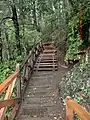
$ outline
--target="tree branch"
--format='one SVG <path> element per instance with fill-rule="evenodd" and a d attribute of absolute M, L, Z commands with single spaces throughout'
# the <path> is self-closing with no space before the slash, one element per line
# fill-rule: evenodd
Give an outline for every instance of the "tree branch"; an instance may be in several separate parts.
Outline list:
<path fill-rule="evenodd" d="M 8 19 L 11 19 L 12 21 L 12 17 L 7 17 L 3 18 L 0 22 L 0 24 L 4 23 L 2 22 Z"/>

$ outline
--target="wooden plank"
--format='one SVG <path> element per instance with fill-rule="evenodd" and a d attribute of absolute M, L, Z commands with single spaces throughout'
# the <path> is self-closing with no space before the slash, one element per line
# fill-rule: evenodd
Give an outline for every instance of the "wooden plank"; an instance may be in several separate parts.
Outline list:
<path fill-rule="evenodd" d="M 42 53 L 38 56 L 55 56 L 57 54 L 53 53 L 47 53 L 49 54 L 45 53 Z"/>
<path fill-rule="evenodd" d="M 7 87 L 11 84 L 18 75 L 19 73 L 19 71 L 17 71 L 15 72 L 3 82 L 0 86 L 0 95 L 5 91 Z"/>
<path fill-rule="evenodd" d="M 44 50 L 43 53 L 56 53 L 58 51 L 56 50 Z"/>
<path fill-rule="evenodd" d="M 42 76 L 47 77 L 45 76 L 50 76 L 54 73 L 52 72 L 43 72 L 39 73 L 34 73 L 33 76 L 38 77 Z"/>
<path fill-rule="evenodd" d="M 53 67 L 51 68 L 37 68 L 39 69 L 35 68 L 34 67 L 34 71 L 53 71 Z M 58 68 L 54 68 L 54 70 L 58 70 Z"/>
<path fill-rule="evenodd" d="M 52 61 L 57 62 L 57 60 L 56 59 L 52 60 L 54 59 L 49 60 L 45 59 L 47 60 L 41 59 L 40 63 L 41 62 L 54 62 Z M 38 60 L 35 62 L 39 62 L 39 58 Z"/>
<path fill-rule="evenodd" d="M 75 120 L 73 119 L 74 117 L 74 113 L 73 109 L 69 106 L 67 102 L 68 102 L 68 96 L 66 99 L 66 120 Z"/>
<path fill-rule="evenodd" d="M 39 62 L 41 63 L 36 63 L 36 65 L 58 65 L 55 63 L 43 63 Z"/>
<path fill-rule="evenodd" d="M 44 60 L 40 61 L 41 62 L 37 61 L 37 65 L 39 63 L 53 63 L 52 59 L 50 62 L 50 60 L 42 61 Z M 57 64 L 57 60 L 53 60 L 55 61 L 53 62 Z"/>
<path fill-rule="evenodd" d="M 55 60 L 58 58 L 54 57 L 55 58 L 53 59 L 53 57 L 49 57 L 45 56 L 47 57 L 43 56 L 44 57 L 38 57 L 38 59 L 45 60 Z"/>
<path fill-rule="evenodd" d="M 52 66 L 56 67 L 58 65 L 56 64 L 51 64 L 53 65 L 45 64 L 37 64 L 39 65 L 35 65 L 35 67 L 54 67 Z"/>
<path fill-rule="evenodd" d="M 80 105 L 75 101 L 73 100 L 69 97 L 67 99 L 67 104 L 70 108 L 74 110 L 74 112 L 76 112 L 78 116 L 79 116 L 81 120 L 90 120 L 90 113 L 89 113 Z"/>
<path fill-rule="evenodd" d="M 22 76 L 18 75 L 16 86 L 17 90 L 17 98 L 21 98 L 21 77 Z M 20 69 L 20 68 L 19 64 L 17 64 L 16 69 L 18 72 Z"/>
<path fill-rule="evenodd" d="M 0 109 L 4 107 L 6 107 L 10 105 L 15 104 L 21 101 L 20 100 L 19 98 L 16 99 L 10 99 L 2 101 L 0 101 Z"/>

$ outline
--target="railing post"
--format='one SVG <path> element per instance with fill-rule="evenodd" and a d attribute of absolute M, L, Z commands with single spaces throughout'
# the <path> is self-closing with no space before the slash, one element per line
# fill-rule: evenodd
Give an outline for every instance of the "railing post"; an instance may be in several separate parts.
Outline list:
<path fill-rule="evenodd" d="M 34 65 L 35 59 L 36 47 L 35 50 L 34 50 L 32 55 L 33 57 L 32 56 L 33 63 Z"/>
<path fill-rule="evenodd" d="M 86 53 L 86 57 L 85 62 L 88 63 L 89 61 L 89 53 L 87 49 Z"/>
<path fill-rule="evenodd" d="M 37 47 L 36 45 L 35 51 L 34 55 L 35 53 L 35 59 L 37 56 Z"/>
<path fill-rule="evenodd" d="M 43 51 L 42 42 L 40 42 L 40 47 L 41 51 Z"/>
<path fill-rule="evenodd" d="M 17 78 L 18 79 L 17 82 L 17 98 L 21 98 L 21 82 L 20 73 Z M 19 71 L 20 69 L 20 65 L 18 63 L 16 66 L 16 71 L 20 72 Z"/>
<path fill-rule="evenodd" d="M 69 95 L 66 99 L 66 120 L 75 120 L 73 119 L 74 117 L 72 107 L 71 109 L 68 103 L 68 102 L 70 99 Z"/>

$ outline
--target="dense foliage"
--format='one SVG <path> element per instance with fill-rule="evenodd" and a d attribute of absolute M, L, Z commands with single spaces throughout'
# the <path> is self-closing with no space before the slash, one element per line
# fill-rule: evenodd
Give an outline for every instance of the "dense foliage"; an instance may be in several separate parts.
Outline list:
<path fill-rule="evenodd" d="M 90 45 L 90 0 L 37 0 L 0 0 L 0 83 L 8 77 L 15 69 L 15 67 L 16 63 L 21 62 L 24 58 L 29 52 L 36 43 L 42 40 L 43 42 L 46 41 L 54 41 L 55 44 L 60 51 L 64 51 L 63 54 L 65 54 L 65 60 L 67 60 L 80 59 L 82 55 L 78 54 L 80 50 L 85 49 Z M 76 65 L 66 76 L 63 80 L 61 84 L 62 93 L 64 98 L 68 95 L 75 98 L 78 102 L 85 103 L 86 107 L 87 106 L 90 105 L 89 100 L 90 102 L 90 83 L 89 76 L 90 78 L 89 71 L 90 67 L 89 63 L 83 62 L 83 63 Z M 86 104 L 87 102 L 89 104 L 87 105 Z"/>
<path fill-rule="evenodd" d="M 73 68 L 73 69 L 66 74 L 62 79 L 59 85 L 60 85 L 60 89 L 61 91 L 60 93 L 61 97 L 65 103 L 66 96 L 70 96 L 80 104 L 83 105 L 83 106 L 89 113 L 90 109 L 90 57 L 88 62 L 87 60 L 86 62 L 85 58 L 84 58 L 81 63 L 77 63 Z M 75 115 L 75 120 L 80 120 L 76 114 Z"/>
<path fill-rule="evenodd" d="M 66 19 L 66 5 L 69 4 L 67 0 L 66 1 L 60 0 L 45 0 L 47 1 L 39 0 L 29 0 L 31 1 L 25 0 L 0 0 L 0 63 L 0 73 L 1 77 L 0 79 L 0 83 L 8 77 L 15 69 L 15 64 L 17 63 L 17 59 L 18 59 L 20 55 L 23 60 L 24 58 L 32 48 L 35 44 L 36 43 L 42 40 L 45 41 L 55 41 L 56 39 L 60 41 L 62 31 L 61 33 L 60 31 L 65 28 Z M 57 32 L 54 31 L 58 31 L 58 35 Z M 64 38 L 65 40 L 65 35 Z"/>
<path fill-rule="evenodd" d="M 21 63 L 23 59 L 23 56 L 18 56 L 16 59 L 8 61 L 5 62 L 0 64 L 0 83 L 4 82 L 2 81 L 5 80 L 8 76 L 12 75 L 10 74 L 14 72 L 16 68 L 16 64 L 19 63 Z"/>
<path fill-rule="evenodd" d="M 77 55 L 78 52 L 79 54 L 79 48 L 82 44 L 82 40 L 80 40 L 79 29 L 79 17 L 77 14 L 73 17 L 72 17 L 68 24 L 68 37 L 67 35 L 68 43 L 68 48 L 66 56 L 65 60 L 66 59 L 67 60 L 70 59 L 68 60 L 78 59 L 79 58 L 80 60 L 80 55 Z"/>
<path fill-rule="evenodd" d="M 89 36 L 90 20 L 90 2 L 89 0 L 83 1 L 85 0 L 81 1 L 76 2 L 78 1 L 76 0 L 71 0 L 70 2 L 72 7 L 71 9 L 71 13 L 68 19 L 68 23 L 66 24 L 68 24 L 67 31 L 68 29 L 67 33 L 68 31 L 67 35 L 68 33 L 67 37 L 68 47 L 67 53 L 65 59 L 67 60 L 80 59 L 81 56 L 76 53 L 79 53 L 80 50 L 85 49 L 90 45 L 90 39 L 89 41 L 90 37 L 89 39 L 90 34 Z"/>

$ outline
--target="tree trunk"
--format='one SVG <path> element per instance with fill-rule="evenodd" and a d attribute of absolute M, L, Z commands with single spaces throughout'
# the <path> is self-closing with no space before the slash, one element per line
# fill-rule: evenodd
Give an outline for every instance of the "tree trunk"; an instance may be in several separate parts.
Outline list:
<path fill-rule="evenodd" d="M 87 46 L 89 42 L 89 22 L 87 20 L 86 24 L 83 25 L 83 36 L 84 42 Z"/>
<path fill-rule="evenodd" d="M 8 60 L 9 59 L 11 58 L 11 54 L 10 50 L 11 52 L 10 47 L 9 37 L 7 31 L 5 29 L 5 34 L 7 45 L 8 54 L 7 52 L 8 56 Z"/>
<path fill-rule="evenodd" d="M 0 29 L 0 61 L 2 62 L 3 61 L 2 52 L 2 44 L 1 33 L 1 27 Z"/>
<path fill-rule="evenodd" d="M 34 0 L 33 3 L 33 13 L 34 25 L 35 29 L 37 29 L 37 24 L 36 11 L 36 4 L 35 6 L 36 1 Z"/>
<path fill-rule="evenodd" d="M 16 43 L 17 49 L 17 54 L 20 55 L 21 55 L 21 47 L 20 40 L 19 29 L 19 25 L 17 15 L 16 9 L 15 5 L 10 6 L 12 7 L 12 11 L 13 15 L 12 19 L 14 24 L 15 32 Z"/>

